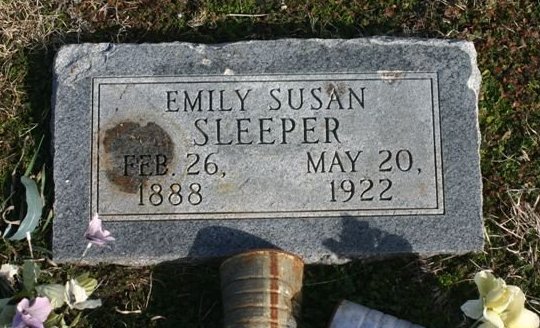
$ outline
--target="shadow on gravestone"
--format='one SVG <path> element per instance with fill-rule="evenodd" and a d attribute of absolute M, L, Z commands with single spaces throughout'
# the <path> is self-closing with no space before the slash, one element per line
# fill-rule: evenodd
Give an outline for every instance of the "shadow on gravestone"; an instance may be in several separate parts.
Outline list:
<path fill-rule="evenodd" d="M 221 226 L 211 226 L 198 231 L 194 242 L 189 252 L 188 258 L 202 258 L 223 257 L 234 255 L 241 252 L 256 249 L 278 249 L 278 247 L 268 241 L 261 238 L 240 230 Z"/>
<path fill-rule="evenodd" d="M 154 287 L 147 312 L 162 318 L 157 323 L 159 327 L 186 327 L 193 326 L 193 322 L 198 322 L 200 327 L 212 328 L 222 327 L 223 321 L 219 272 L 219 266 L 223 258 L 251 249 L 271 248 L 278 249 L 275 245 L 263 239 L 237 229 L 215 226 L 211 226 L 199 230 L 188 255 L 188 259 L 207 259 L 203 262 L 199 261 L 194 262 L 174 261 L 163 262 L 155 266 L 152 279 Z M 227 250 L 226 254 L 223 250 Z"/>
<path fill-rule="evenodd" d="M 351 216 L 342 216 L 342 229 L 339 241 L 332 238 L 328 239 L 322 242 L 327 248 L 337 255 L 349 258 L 361 257 L 373 257 L 381 253 L 382 249 L 387 254 L 392 254 L 408 253 L 412 252 L 412 247 L 410 243 L 400 236 L 388 233 L 376 228 L 370 228 L 369 222 L 361 221 Z"/>

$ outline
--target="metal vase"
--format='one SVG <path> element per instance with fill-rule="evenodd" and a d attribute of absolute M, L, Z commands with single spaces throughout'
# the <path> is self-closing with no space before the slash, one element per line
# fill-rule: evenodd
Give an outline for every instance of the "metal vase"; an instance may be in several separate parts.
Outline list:
<path fill-rule="evenodd" d="M 342 301 L 342 302 L 337 309 L 330 324 L 329 328 L 424 328 L 424 327 L 402 320 L 390 315 L 385 314 L 379 311 L 368 308 L 358 304 L 347 301 Z"/>
<path fill-rule="evenodd" d="M 252 328 L 296 328 L 296 322 L 294 316 L 299 306 L 302 284 L 304 263 L 299 257 L 288 253 L 276 250 L 256 250 L 234 256 L 224 261 L 220 268 L 222 294 L 224 309 L 224 327 L 229 328 L 247 327 Z"/>

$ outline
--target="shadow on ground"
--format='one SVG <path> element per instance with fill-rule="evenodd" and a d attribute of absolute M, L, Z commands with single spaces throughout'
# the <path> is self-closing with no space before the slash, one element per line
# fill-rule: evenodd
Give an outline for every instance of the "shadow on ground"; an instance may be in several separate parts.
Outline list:
<path fill-rule="evenodd" d="M 465 284 L 453 284 L 449 288 L 425 269 L 425 261 L 415 256 L 402 256 L 378 260 L 357 261 L 339 266 L 310 265 L 306 267 L 305 273 L 301 314 L 298 326 L 302 328 L 323 328 L 327 326 L 336 307 L 342 299 L 346 299 L 403 319 L 428 327 L 438 328 L 465 327 L 464 318 L 459 309 L 460 304 L 455 302 L 456 295 L 467 294 L 471 287 Z M 95 275 L 108 281 L 101 286 L 96 295 L 104 300 L 104 306 L 89 313 L 86 320 L 89 327 L 204 327 L 215 328 L 223 326 L 223 318 L 219 274 L 219 260 L 209 264 L 192 265 L 179 263 L 164 263 L 153 267 L 137 268 L 129 268 L 111 265 L 89 268 Z"/>
<path fill-rule="evenodd" d="M 468 286 L 463 284 L 447 284 L 427 270 L 426 260 L 410 255 L 373 257 L 338 266 L 310 265 L 306 267 L 302 300 L 302 309 L 298 327 L 322 328 L 328 325 L 334 310 L 341 300 L 346 299 L 403 319 L 428 327 L 465 327 L 459 304 L 455 304 L 456 295 L 467 293 Z M 105 266 L 100 268 L 109 278 L 110 289 L 105 286 L 100 288 L 106 292 L 102 295 L 106 302 L 105 306 L 93 313 L 87 320 L 94 327 L 223 327 L 222 303 L 220 292 L 219 265 L 223 259 L 216 259 L 195 265 L 179 262 L 162 263 L 153 267 L 137 268 L 128 268 L 117 266 Z M 350 252 L 351 243 L 360 238 L 364 238 L 363 247 L 366 253 L 373 254 L 387 243 L 396 246 L 396 252 L 411 252 L 410 245 L 400 237 L 383 232 L 351 217 L 343 217 L 343 231 L 338 240 L 327 240 L 328 247 L 335 252 Z M 243 232 L 215 227 L 199 232 L 211 234 L 226 233 L 231 236 L 226 242 L 240 247 L 244 240 L 274 248 L 269 242 Z M 198 255 L 204 246 L 197 243 L 193 245 Z M 115 271 L 118 275 L 127 274 L 132 277 L 116 278 Z M 136 313 L 120 314 L 130 310 L 136 309 Z M 123 283 L 123 287 L 114 285 L 115 281 Z M 200 240 L 208 240 L 208 236 L 200 236 Z M 226 247 L 221 244 L 207 247 Z"/>

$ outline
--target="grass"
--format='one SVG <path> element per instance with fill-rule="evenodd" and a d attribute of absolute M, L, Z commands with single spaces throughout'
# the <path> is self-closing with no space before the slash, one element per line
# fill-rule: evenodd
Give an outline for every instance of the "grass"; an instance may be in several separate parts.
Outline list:
<path fill-rule="evenodd" d="M 207 43 L 288 37 L 348 38 L 375 35 L 454 38 L 473 41 L 477 49 L 479 66 L 483 77 L 480 104 L 480 121 L 482 136 L 481 162 L 484 182 L 484 211 L 487 242 L 483 253 L 458 256 L 406 257 L 370 262 L 355 262 L 341 266 L 311 266 L 307 267 L 300 327 L 325 327 L 337 302 L 342 299 L 348 299 L 430 327 L 465 327 L 470 325 L 459 311 L 460 304 L 476 295 L 470 278 L 481 268 L 490 268 L 509 282 L 521 286 L 529 296 L 528 306 L 538 312 L 540 307 L 540 270 L 538 251 L 540 236 L 539 202 L 540 188 L 540 2 L 531 0 L 441 1 L 390 1 L 241 0 L 231 1 L 205 0 L 130 0 L 34 1 L 0 0 L 0 202 L 5 219 L 18 220 L 24 212 L 23 190 L 17 179 L 27 168 L 41 138 L 47 146 L 51 138 L 49 130 L 51 65 L 55 51 L 61 44 L 81 42 L 144 42 L 183 41 Z M 150 267 L 135 268 L 109 265 L 86 267 L 74 265 L 55 266 L 44 261 L 47 274 L 45 280 L 56 281 L 89 270 L 101 283 L 96 295 L 104 300 L 104 307 L 85 312 L 79 327 L 218 327 L 222 325 L 218 270 L 215 264 L 195 266 L 166 264 Z M 44 169 L 47 216 L 52 204 L 51 161 L 49 146 L 41 147 L 32 173 L 36 175 Z M 0 246 L 0 263 L 19 262 L 30 256 L 26 243 L 2 242 Z M 33 238 L 35 256 L 42 258 L 49 257 L 51 226 L 45 221 Z M 263 15 L 242 17 L 235 14 Z"/>

